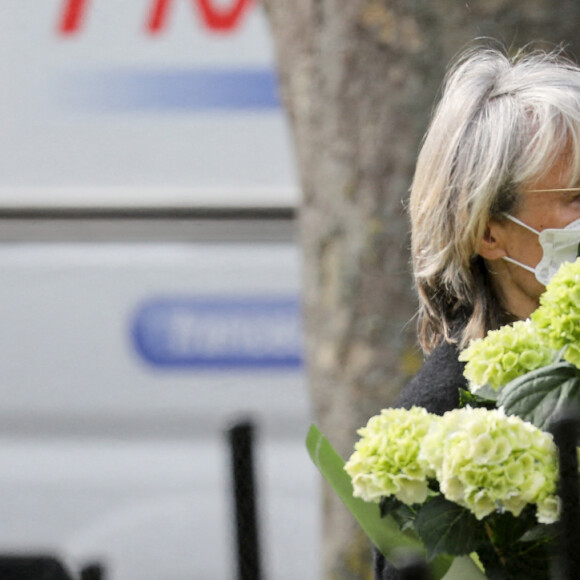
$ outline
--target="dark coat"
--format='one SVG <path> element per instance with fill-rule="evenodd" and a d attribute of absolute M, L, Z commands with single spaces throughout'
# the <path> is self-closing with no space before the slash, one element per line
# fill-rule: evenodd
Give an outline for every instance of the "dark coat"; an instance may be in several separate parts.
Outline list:
<path fill-rule="evenodd" d="M 458 351 L 456 347 L 448 343 L 443 343 L 432 352 L 421 369 L 403 390 L 395 406 L 405 408 L 410 408 L 415 405 L 426 408 L 428 412 L 440 415 L 459 406 L 459 389 L 467 389 L 467 382 L 463 375 L 463 364 L 458 361 Z M 401 580 L 402 576 L 397 569 L 388 562 L 379 552 L 375 549 L 375 568 L 374 572 L 375 580 Z"/>

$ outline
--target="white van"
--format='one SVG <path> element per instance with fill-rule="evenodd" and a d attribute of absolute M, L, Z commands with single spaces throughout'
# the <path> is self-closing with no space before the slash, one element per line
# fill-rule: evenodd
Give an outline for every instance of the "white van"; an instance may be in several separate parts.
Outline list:
<path fill-rule="evenodd" d="M 278 99 L 272 41 L 261 5 L 250 1 L 72 0 L 5 0 L 0 18 L 3 46 L 0 68 L 6 81 L 0 94 L 0 512 L 0 553 L 54 553 L 76 570 L 90 562 L 102 563 L 108 580 L 221 580 L 235 577 L 234 517 L 226 429 L 247 416 L 256 424 L 256 470 L 264 576 L 281 580 L 313 580 L 318 577 L 318 477 L 303 446 L 311 415 L 301 360 L 298 308 L 299 267 L 290 214 L 299 202 L 289 129 Z"/>
<path fill-rule="evenodd" d="M 46 235 L 27 234 L 28 244 L 6 239 L 0 246 L 0 536 L 0 553 L 54 553 L 76 571 L 93 561 L 102 564 L 108 580 L 175 580 L 235 578 L 236 564 L 232 479 L 226 430 L 238 421 L 249 418 L 256 425 L 256 472 L 263 575 L 280 580 L 314 580 L 318 578 L 319 526 L 317 476 L 303 445 L 310 418 L 310 407 L 302 368 L 299 315 L 299 267 L 297 251 L 291 240 L 258 235 L 222 236 L 222 243 L 202 236 L 182 240 L 115 242 L 109 231 L 101 236 L 109 241 L 75 241 L 60 230 L 59 241 L 50 240 L 55 224 L 44 226 Z"/>

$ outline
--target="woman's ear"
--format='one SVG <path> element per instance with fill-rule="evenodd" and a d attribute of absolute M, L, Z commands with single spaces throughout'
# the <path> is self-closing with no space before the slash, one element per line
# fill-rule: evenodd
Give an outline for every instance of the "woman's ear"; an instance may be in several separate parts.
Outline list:
<path fill-rule="evenodd" d="M 503 238 L 502 233 L 502 227 L 496 220 L 490 220 L 485 230 L 484 235 L 479 245 L 478 254 L 488 260 L 495 260 L 500 259 L 507 255 L 507 253 L 502 242 Z"/>

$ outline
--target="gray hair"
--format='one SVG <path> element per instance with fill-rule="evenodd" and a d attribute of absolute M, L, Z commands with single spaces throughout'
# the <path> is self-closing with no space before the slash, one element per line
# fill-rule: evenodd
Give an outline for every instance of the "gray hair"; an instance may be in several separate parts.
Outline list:
<path fill-rule="evenodd" d="M 521 51 L 511 57 L 496 48 L 476 48 L 465 52 L 450 69 L 444 82 L 442 95 L 421 148 L 411 191 L 409 207 L 412 229 L 412 254 L 414 275 L 419 295 L 418 330 L 421 344 L 427 353 L 442 339 L 464 346 L 472 339 L 480 336 L 510 319 L 494 290 L 483 259 L 477 253 L 490 218 L 501 220 L 505 212 L 513 212 L 517 207 L 519 194 L 526 185 L 545 175 L 562 154 L 569 154 L 571 170 L 570 186 L 580 176 L 580 67 L 561 56 L 561 51 Z"/>

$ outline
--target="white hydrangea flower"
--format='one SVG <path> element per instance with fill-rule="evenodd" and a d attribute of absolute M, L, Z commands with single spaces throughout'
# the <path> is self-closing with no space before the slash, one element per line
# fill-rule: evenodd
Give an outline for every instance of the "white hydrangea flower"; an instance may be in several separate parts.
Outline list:
<path fill-rule="evenodd" d="M 543 339 L 553 348 L 559 350 L 565 347 L 563 358 L 580 368 L 580 258 L 574 262 L 562 264 L 557 272 L 546 287 L 546 291 L 540 296 L 540 307 L 532 314 L 531 318 L 538 328 Z"/>
<path fill-rule="evenodd" d="M 516 378 L 534 370 L 550 364 L 555 360 L 557 353 L 536 324 L 530 320 L 526 320 L 503 326 L 497 330 L 489 331 L 485 338 L 472 340 L 467 348 L 462 351 L 459 356 L 460 361 L 466 362 L 464 373 L 469 382 L 470 391 L 475 392 L 486 384 L 497 390 Z"/>
<path fill-rule="evenodd" d="M 438 417 L 430 414 L 423 408 L 415 407 L 410 410 L 400 409 L 385 409 L 378 415 L 371 418 L 366 426 L 358 431 L 361 438 L 355 445 L 355 451 L 345 465 L 345 469 L 351 478 L 355 496 L 370 502 L 379 502 L 382 497 L 394 496 L 405 504 L 424 503 L 428 493 L 428 479 L 435 474 L 425 461 L 419 460 L 419 452 L 422 441 L 430 426 Z"/>
<path fill-rule="evenodd" d="M 507 510 L 517 516 L 527 504 L 538 504 L 538 520 L 545 522 L 557 516 L 555 495 L 557 470 L 556 463 L 556 450 L 551 435 L 514 416 L 506 416 L 503 410 L 491 410 L 467 408 L 447 412 L 425 437 L 418 459 L 431 465 L 439 482 L 441 493 L 448 499 L 466 507 L 480 519 L 497 510 Z"/>

